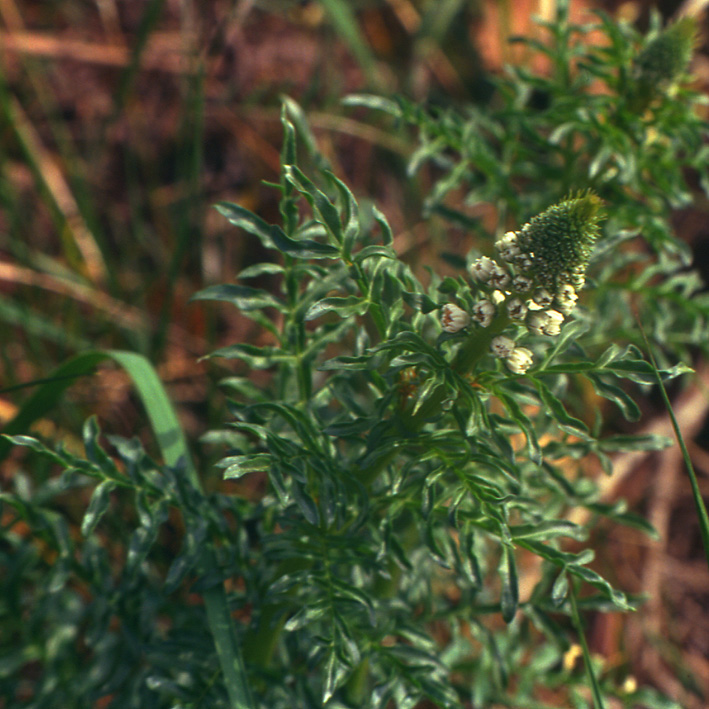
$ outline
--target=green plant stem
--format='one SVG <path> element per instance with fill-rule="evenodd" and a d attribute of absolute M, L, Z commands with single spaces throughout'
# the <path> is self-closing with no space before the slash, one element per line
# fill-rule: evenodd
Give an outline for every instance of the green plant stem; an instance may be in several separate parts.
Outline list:
<path fill-rule="evenodd" d="M 266 605 L 262 608 L 258 624 L 255 628 L 246 633 L 244 640 L 244 652 L 253 666 L 264 668 L 268 666 L 275 650 L 278 639 L 286 621 L 285 610 L 287 610 L 284 603 Z"/>
<path fill-rule="evenodd" d="M 345 693 L 349 702 L 355 706 L 362 706 L 366 697 L 368 684 L 367 680 L 369 675 L 370 664 L 368 658 L 364 658 L 355 669 L 345 685 Z"/>
<path fill-rule="evenodd" d="M 589 649 L 577 605 L 576 596 L 576 581 L 569 577 L 569 589 L 568 596 L 571 608 L 572 621 L 577 633 L 582 650 L 585 666 L 591 687 L 593 696 L 595 709 L 605 709 L 605 704 L 602 697 L 600 687 L 594 672 Z"/>
<path fill-rule="evenodd" d="M 636 320 L 639 327 L 648 352 L 650 363 L 653 368 L 655 377 L 665 406 L 671 421 L 674 433 L 680 448 L 687 471 L 692 491 L 693 498 L 699 522 L 699 527 L 706 559 L 709 567 L 709 516 L 701 492 L 695 471 L 687 448 L 657 365 L 648 339 L 639 318 L 636 313 Z"/>
<path fill-rule="evenodd" d="M 506 312 L 501 312 L 487 328 L 475 328 L 462 344 L 450 365 L 453 372 L 460 376 L 464 376 L 473 371 L 479 362 L 489 351 L 492 340 L 504 330 L 512 322 Z M 403 419 L 408 429 L 413 433 L 418 432 L 431 415 L 437 413 L 445 400 L 447 393 L 445 387 L 439 387 L 426 402 L 413 413 L 403 412 Z"/>
<path fill-rule="evenodd" d="M 512 322 L 507 313 L 501 311 L 487 328 L 475 328 L 463 343 L 454 357 L 450 367 L 458 376 L 463 376 L 473 371 L 480 360 L 488 353 L 492 340 L 504 330 Z M 431 416 L 437 413 L 449 394 L 445 386 L 439 386 L 419 408 L 401 411 L 391 422 L 392 433 L 399 433 L 404 437 L 414 438 Z M 389 452 L 367 467 L 360 470 L 359 479 L 366 486 L 370 486 L 397 454 L 397 448 L 392 448 Z"/>

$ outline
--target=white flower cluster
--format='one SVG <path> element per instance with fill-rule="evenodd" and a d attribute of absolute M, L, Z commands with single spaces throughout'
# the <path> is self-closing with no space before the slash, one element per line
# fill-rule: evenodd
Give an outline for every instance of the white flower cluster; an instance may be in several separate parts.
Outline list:
<path fill-rule="evenodd" d="M 554 204 L 533 218 L 518 231 L 509 231 L 495 242 L 495 258 L 481 256 L 470 265 L 470 272 L 476 283 L 476 292 L 480 294 L 478 301 L 466 309 L 452 303 L 444 305 L 441 310 L 441 324 L 445 332 L 456 333 L 472 325 L 488 329 L 487 333 L 471 332 L 469 337 L 480 340 L 480 350 L 489 344 L 493 355 L 504 360 L 509 370 L 516 374 L 524 374 L 533 363 L 533 354 L 529 349 L 517 346 L 514 340 L 501 334 L 510 324 L 522 327 L 535 336 L 555 337 L 559 335 L 565 318 L 572 313 L 578 299 L 577 291 L 584 286 L 584 275 L 594 244 L 600 233 L 599 223 L 602 218 L 602 202 L 594 193 L 587 191 Z M 478 357 L 474 348 L 464 348 L 458 353 Z"/>
<path fill-rule="evenodd" d="M 487 294 L 473 307 L 472 320 L 483 327 L 489 326 L 497 313 L 497 307 L 503 304 L 510 320 L 525 324 L 530 332 L 537 335 L 555 336 L 559 334 L 564 318 L 572 312 L 578 297 L 574 286 L 564 278 L 554 294 L 549 289 L 538 285 L 533 273 L 534 253 L 525 252 L 522 246 L 525 227 L 519 233 L 509 231 L 495 243 L 498 260 L 483 255 L 470 265 L 470 273 Z"/>
<path fill-rule="evenodd" d="M 524 374 L 533 363 L 533 353 L 528 349 L 523 347 L 517 346 L 515 342 L 507 337 L 501 335 L 494 338 L 491 343 L 490 348 L 494 356 L 505 359 L 507 367 L 515 374 Z"/>

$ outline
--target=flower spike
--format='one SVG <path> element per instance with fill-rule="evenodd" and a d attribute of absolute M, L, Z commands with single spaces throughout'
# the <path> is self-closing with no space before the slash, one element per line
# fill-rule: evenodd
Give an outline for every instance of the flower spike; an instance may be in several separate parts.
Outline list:
<path fill-rule="evenodd" d="M 600 229 L 599 223 L 602 217 L 602 203 L 599 197 L 591 192 L 586 192 L 553 205 L 530 221 L 519 233 L 519 241 L 522 251 L 529 259 L 530 263 L 525 274 L 533 278 L 537 285 L 556 295 L 566 285 L 578 290 L 583 286 L 585 270 Z"/>

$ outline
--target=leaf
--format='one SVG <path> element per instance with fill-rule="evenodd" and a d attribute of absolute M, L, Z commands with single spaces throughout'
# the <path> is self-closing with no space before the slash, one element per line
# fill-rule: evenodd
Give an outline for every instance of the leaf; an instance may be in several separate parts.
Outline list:
<path fill-rule="evenodd" d="M 371 428 L 373 423 L 371 419 L 367 418 L 356 418 L 351 420 L 337 421 L 323 428 L 323 433 L 330 436 L 343 438 L 352 437 L 358 437 Z"/>
<path fill-rule="evenodd" d="M 624 391 L 616 385 L 610 384 L 597 375 L 589 372 L 587 375 L 591 381 L 597 394 L 616 403 L 621 410 L 625 418 L 630 421 L 637 421 L 640 417 L 641 413 L 639 408 L 632 398 Z"/>
<path fill-rule="evenodd" d="M 569 537 L 578 541 L 582 541 L 588 538 L 588 533 L 585 528 L 570 521 L 564 520 L 547 520 L 534 524 L 516 525 L 509 528 L 514 541 L 529 539 L 534 539 L 540 541 L 545 541 L 556 538 L 560 536 Z"/>
<path fill-rule="evenodd" d="M 82 434 L 83 441 L 87 459 L 99 468 L 103 476 L 115 480 L 119 479 L 122 477 L 113 459 L 103 450 L 98 441 L 100 435 L 100 431 L 97 420 L 95 416 L 91 416 L 84 424 Z"/>
<path fill-rule="evenodd" d="M 286 178 L 306 197 L 318 216 L 320 221 L 326 228 L 337 244 L 342 244 L 344 240 L 344 233 L 338 210 L 325 193 L 318 189 L 310 179 L 295 165 L 285 165 L 284 170 Z M 334 180 L 338 179 L 330 174 L 329 176 Z M 339 250 L 335 251 L 339 254 Z"/>
<path fill-rule="evenodd" d="M 599 590 L 619 609 L 625 611 L 629 611 L 634 610 L 634 606 L 628 602 L 627 597 L 621 592 L 613 588 L 610 583 L 596 572 L 586 567 L 571 563 L 568 567 L 568 571 L 572 574 L 585 581 Z"/>
<path fill-rule="evenodd" d="M 224 479 L 237 479 L 251 472 L 264 471 L 269 470 L 271 462 L 271 456 L 268 454 L 250 454 L 246 455 L 230 456 L 218 461 L 217 466 L 225 468 L 223 475 Z"/>
<path fill-rule="evenodd" d="M 226 284 L 221 284 L 208 287 L 191 296 L 190 301 L 199 301 L 204 300 L 228 302 L 240 310 L 247 311 L 272 307 L 284 313 L 285 306 L 271 294 L 263 290 L 240 285 Z"/>
<path fill-rule="evenodd" d="M 323 371 L 332 370 L 362 370 L 371 368 L 375 366 L 373 363 L 376 358 L 372 355 L 367 354 L 353 357 L 345 356 L 341 356 L 332 358 L 323 362 L 319 365 L 318 369 Z"/>
<path fill-rule="evenodd" d="M 598 448 L 604 451 L 619 451 L 623 452 L 632 451 L 648 451 L 661 450 L 670 446 L 673 444 L 672 440 L 665 436 L 658 434 L 643 434 L 639 435 L 625 434 L 618 434 L 609 436 L 598 441 Z"/>
<path fill-rule="evenodd" d="M 88 537 L 93 532 L 100 520 L 106 512 L 110 503 L 110 494 L 116 487 L 116 483 L 111 480 L 105 480 L 95 487 L 88 508 L 84 515 L 81 526 L 81 532 L 84 537 Z"/>
<path fill-rule="evenodd" d="M 550 411 L 561 429 L 573 435 L 576 435 L 588 440 L 588 428 L 584 422 L 568 414 L 563 404 L 542 381 L 534 377 L 532 380 L 540 395 L 541 400 Z"/>
<path fill-rule="evenodd" d="M 342 219 L 344 227 L 342 244 L 343 248 L 342 252 L 345 259 L 349 259 L 360 231 L 359 207 L 353 194 L 344 182 L 343 182 L 331 172 L 326 172 L 326 176 L 332 181 L 339 193 L 342 204 L 343 215 Z M 395 257 L 394 253 L 390 251 L 390 257 Z M 374 248 L 383 248 L 375 246 Z"/>
<path fill-rule="evenodd" d="M 565 568 L 560 573 L 552 586 L 551 597 L 552 604 L 557 607 L 561 606 L 566 598 L 568 593 L 569 587 L 568 576 Z"/>
<path fill-rule="evenodd" d="M 285 352 L 277 347 L 267 346 L 261 347 L 253 345 L 243 344 L 237 344 L 218 349 L 208 355 L 209 358 L 214 357 L 223 357 L 229 359 L 238 359 L 244 362 L 254 369 L 266 369 L 281 363 L 295 362 L 295 356 Z"/>
<path fill-rule="evenodd" d="M 590 179 L 594 179 L 608 162 L 612 156 L 612 149 L 607 145 L 602 147 L 600 151 L 595 155 L 588 168 L 588 174 Z"/>
<path fill-rule="evenodd" d="M 514 421 L 525 434 L 527 445 L 527 454 L 532 461 L 536 463 L 541 463 L 542 457 L 537 437 L 531 421 L 524 413 L 516 400 L 499 387 L 494 388 L 495 395 L 500 399 Z"/>
<path fill-rule="evenodd" d="M 328 244 L 323 244 L 310 239 L 303 239 L 297 240 L 289 237 L 277 226 L 271 227 L 271 236 L 274 246 L 283 253 L 296 258 L 300 258 L 304 259 L 308 258 L 317 259 L 325 258 L 334 259 L 339 258 L 339 250 Z"/>
<path fill-rule="evenodd" d="M 514 618 L 517 610 L 519 599 L 518 577 L 517 572 L 514 551 L 507 544 L 503 544 L 502 549 L 502 556 L 499 571 L 502 586 L 501 593 L 501 610 L 504 621 L 509 624 Z"/>
<path fill-rule="evenodd" d="M 324 600 L 319 602 L 305 605 L 290 618 L 285 624 L 284 629 L 288 632 L 294 632 L 304 627 L 313 622 L 317 621 L 330 611 L 331 607 L 329 600 Z"/>
<path fill-rule="evenodd" d="M 412 416 L 415 416 L 420 409 L 426 402 L 434 397 L 434 393 L 441 387 L 444 385 L 444 379 L 441 372 L 437 372 L 428 377 L 422 386 L 418 390 L 416 401 L 412 412 Z M 439 411 L 433 411 L 431 415 L 435 415 L 440 412 L 440 407 L 438 407 Z"/>
<path fill-rule="evenodd" d="M 239 280 L 243 279 L 260 277 L 264 275 L 270 275 L 281 274 L 285 271 L 282 265 L 270 262 L 262 262 L 264 263 L 255 264 L 244 269 L 236 275 Z"/>
<path fill-rule="evenodd" d="M 339 256 L 339 250 L 328 244 L 324 244 L 308 239 L 297 240 L 290 237 L 278 226 L 269 224 L 248 210 L 235 204 L 226 202 L 221 202 L 214 206 L 231 223 L 258 237 L 265 248 L 277 249 L 281 252 L 297 258 L 334 258 Z"/>
<path fill-rule="evenodd" d="M 374 257 L 380 257 L 390 259 L 396 259 L 396 254 L 392 249 L 386 246 L 378 245 L 375 244 L 367 246 L 356 252 L 352 258 L 353 262 L 357 263 L 361 263 L 367 259 Z"/>
<path fill-rule="evenodd" d="M 347 676 L 350 670 L 345 664 L 341 662 L 333 647 L 330 651 L 327 661 L 325 671 L 325 681 L 323 689 L 323 704 L 326 704 L 333 696 L 338 687 L 342 684 L 344 680 Z"/>
<path fill-rule="evenodd" d="M 375 206 L 372 209 L 372 215 L 382 231 L 382 241 L 384 245 L 388 247 L 392 245 L 393 241 L 393 234 L 391 228 L 382 212 Z"/>
<path fill-rule="evenodd" d="M 326 162 L 321 153 L 319 152 L 316 139 L 309 126 L 307 118 L 302 108 L 298 103 L 288 96 L 281 96 L 282 104 L 288 115 L 297 129 L 298 136 L 305 145 L 309 156 L 314 159 L 315 163 L 321 165 L 325 166 Z M 282 163 L 286 165 L 295 163 L 295 145 L 290 149 L 284 153 Z"/>
<path fill-rule="evenodd" d="M 370 303 L 358 296 L 352 295 L 345 297 L 327 297 L 313 304 L 305 314 L 304 320 L 309 321 L 315 319 L 325 313 L 330 312 L 334 312 L 344 319 L 354 315 L 360 316 L 365 314 L 369 307 Z"/>
<path fill-rule="evenodd" d="M 270 249 L 275 248 L 271 236 L 271 226 L 261 218 L 252 212 L 236 204 L 227 202 L 221 202 L 214 205 L 218 212 L 220 212 L 230 223 L 259 238 L 263 246 Z"/>
<path fill-rule="evenodd" d="M 390 99 L 379 96 L 368 94 L 353 94 L 346 97 L 342 100 L 342 104 L 346 106 L 359 107 L 365 107 L 371 109 L 383 111 L 397 118 L 402 118 L 402 111 L 398 103 Z"/>
<path fill-rule="evenodd" d="M 595 556 L 593 550 L 587 549 L 578 554 L 560 551 L 547 544 L 543 544 L 534 540 L 528 539 L 517 539 L 516 543 L 559 567 L 563 568 L 571 564 L 579 566 L 589 563 Z"/>
<path fill-rule="evenodd" d="M 300 484 L 296 482 L 292 487 L 293 498 L 300 509 L 304 517 L 311 525 L 316 526 L 320 524 L 319 514 L 317 506 L 313 499 L 307 493 Z"/>
<path fill-rule="evenodd" d="M 57 464 L 63 467 L 67 467 L 68 463 L 67 459 L 47 446 L 36 438 L 28 436 L 20 435 L 11 436 L 4 434 L 0 438 L 0 444 L 9 444 L 27 447 L 42 455 Z"/>
<path fill-rule="evenodd" d="M 427 295 L 422 293 L 417 293 L 402 291 L 403 298 L 407 305 L 425 314 L 439 309 L 440 306 Z"/>

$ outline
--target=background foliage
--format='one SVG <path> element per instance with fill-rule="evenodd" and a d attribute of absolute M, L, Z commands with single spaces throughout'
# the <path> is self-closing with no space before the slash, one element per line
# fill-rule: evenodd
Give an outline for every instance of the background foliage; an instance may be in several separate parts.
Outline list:
<path fill-rule="evenodd" d="M 1 264 L 10 287 L 1 303 L 13 340 L 3 349 L 5 387 L 44 376 L 68 355 L 98 341 L 148 354 L 183 405 L 184 424 L 191 437 L 227 418 L 218 397 L 190 372 L 195 356 L 232 341 L 252 344 L 224 352 L 261 369 L 273 362 L 272 344 L 245 316 L 268 328 L 276 311 L 285 352 L 281 379 L 230 380 L 237 401 L 256 393 L 256 401 L 232 406 L 242 432 L 213 433 L 205 440 L 234 447 L 234 456 L 249 450 L 247 440 L 259 440 L 271 456 L 288 464 L 279 489 L 277 465 L 266 497 L 259 472 L 222 489 L 210 469 L 211 448 L 203 444 L 196 450 L 209 492 L 202 494 L 168 455 L 156 464 L 129 438 L 110 437 L 119 468 L 103 452 L 97 428 L 90 422 L 83 438 L 88 464 L 70 434 L 89 405 L 110 421 L 107 430 L 133 434 L 139 419 L 123 379 L 102 375 L 114 398 L 77 388 L 83 406 L 63 409 L 57 421 L 69 452 L 7 468 L 12 479 L 2 522 L 7 525 L 5 619 L 15 619 L 7 637 L 24 649 L 5 657 L 6 696 L 37 706 L 112 698 L 119 707 L 164 701 L 218 706 L 227 700 L 198 594 L 215 582 L 201 552 L 207 538 L 218 556 L 219 578 L 235 579 L 231 602 L 243 610 L 240 625 L 265 625 L 252 606 L 288 622 L 281 645 L 246 638 L 247 663 L 259 669 L 255 687 L 276 707 L 280 701 L 316 706 L 376 649 L 382 701 L 422 695 L 444 706 L 453 699 L 441 664 L 461 663 L 455 691 L 469 692 L 471 673 L 489 680 L 474 683 L 477 703 L 513 700 L 500 694 L 506 685 L 506 669 L 528 707 L 534 680 L 542 673 L 548 686 L 539 702 L 573 701 L 560 698 L 587 683 L 579 669 L 564 661 L 569 625 L 536 635 L 528 622 L 506 627 L 481 620 L 499 617 L 499 590 L 509 619 L 517 570 L 509 553 L 512 543 L 539 552 L 539 537 L 584 536 L 575 526 L 475 532 L 475 498 L 495 520 L 498 503 L 509 493 L 520 494 L 503 467 L 500 480 L 468 481 L 476 489 L 456 509 L 467 520 L 470 553 L 461 557 L 446 531 L 459 525 L 447 501 L 456 499 L 462 483 L 449 473 L 467 429 L 431 431 L 419 444 L 447 463 L 440 474 L 409 445 L 407 474 L 399 481 L 380 477 L 365 521 L 361 505 L 371 495 L 356 481 L 334 474 L 333 459 L 361 462 L 362 434 L 384 417 L 391 401 L 359 400 L 370 373 L 360 367 L 399 356 L 393 371 L 414 363 L 441 367 L 432 348 L 435 317 L 421 311 L 410 322 L 430 338 L 413 346 L 401 315 L 461 289 L 454 281 L 424 276 L 419 264 L 450 253 L 443 273 L 459 274 L 473 233 L 477 250 L 488 254 L 495 228 L 515 227 L 573 188 L 592 186 L 610 205 L 607 235 L 592 266 L 592 285 L 569 338 L 578 340 L 571 354 L 605 370 L 596 383 L 631 419 L 640 412 L 616 382 L 614 363 L 638 360 L 637 351 L 606 348 L 610 342 L 643 346 L 632 314 L 636 308 L 665 367 L 702 350 L 704 305 L 687 247 L 672 237 L 668 217 L 671 209 L 688 204 L 703 167 L 702 126 L 684 107 L 696 97 L 683 88 L 678 99 L 662 101 L 650 120 L 616 103 L 612 92 L 624 94 L 624 66 L 640 37 L 629 29 L 615 32 L 605 63 L 585 44 L 566 44 L 574 31 L 562 24 L 552 24 L 551 71 L 539 75 L 518 68 L 508 80 L 476 72 L 468 54 L 458 53 L 460 20 L 473 21 L 479 10 L 465 3 L 449 3 L 449 15 L 422 6 L 408 61 L 381 72 L 383 51 L 371 39 L 372 18 L 387 20 L 387 12 L 363 5 L 354 24 L 336 2 L 293 9 L 291 26 L 264 8 L 233 7 L 232 22 L 209 34 L 210 51 L 188 32 L 190 14 L 176 15 L 164 3 L 150 2 L 139 18 L 119 18 L 125 27 L 134 19 L 133 47 L 117 61 L 115 103 L 79 102 L 72 86 L 53 83 L 36 60 L 17 64 L 22 48 L 9 55 L 3 90 L 4 130 L 11 140 L 4 160 L 7 260 Z M 397 121 L 376 127 L 373 113 L 333 109 L 344 92 L 339 75 L 316 72 L 303 97 L 325 158 L 304 128 L 304 118 L 290 103 L 290 118 L 307 148 L 299 159 L 304 171 L 282 174 L 282 185 L 292 196 L 281 204 L 286 236 L 296 233 L 294 202 L 298 190 L 317 204 L 321 193 L 337 207 L 355 252 L 388 240 L 383 219 L 364 198 L 355 215 L 348 192 L 329 177 L 317 177 L 323 166 L 356 178 L 356 192 L 372 196 L 395 227 L 387 249 L 376 248 L 356 262 L 366 280 L 339 295 L 348 300 L 322 303 L 332 287 L 348 283 L 349 270 L 299 258 L 328 255 L 322 225 L 304 228 L 321 246 L 303 248 L 280 244 L 287 254 L 285 265 L 268 257 L 272 234 L 248 217 L 261 245 L 227 236 L 223 222 L 203 211 L 209 202 L 224 197 L 277 220 L 277 192 L 257 185 L 259 161 L 274 181 L 279 156 L 249 123 L 271 119 L 277 146 L 277 90 L 259 91 L 248 77 L 219 83 L 219 71 L 229 74 L 225 48 L 257 45 L 257 33 L 238 34 L 247 19 L 266 35 L 287 26 L 290 32 L 321 34 L 345 58 L 355 88 L 381 89 L 382 80 L 421 100 L 412 68 L 428 70 L 428 105 L 359 98 L 360 105 L 382 109 Z M 495 462 L 512 431 L 524 431 L 523 468 L 514 472 L 546 502 L 544 516 L 562 509 L 570 499 L 589 502 L 592 489 L 582 477 L 565 484 L 550 464 L 549 479 L 536 478 L 536 442 L 550 459 L 571 451 L 574 459 L 593 449 L 605 462 L 607 453 L 636 444 L 639 448 L 657 448 L 658 438 L 646 435 L 632 444 L 615 410 L 602 430 L 585 414 L 595 395 L 582 384 L 568 385 L 563 370 L 551 371 L 545 388 L 529 389 L 496 373 L 487 384 L 508 405 L 483 426 L 501 432 L 492 442 Z M 320 387 L 309 384 L 309 363 L 347 337 L 359 362 L 334 363 L 328 371 L 330 384 L 316 401 L 319 425 L 300 418 L 292 407 Z M 201 295 L 229 299 L 239 306 L 240 314 L 186 304 L 199 285 L 232 280 L 235 263 L 270 265 L 249 271 L 257 290 L 217 290 Z M 586 603 L 626 603 L 594 576 L 588 577 L 587 556 L 555 558 L 541 572 L 540 589 L 554 589 L 563 601 L 564 581 L 551 578 L 553 563 L 596 581 L 602 595 Z M 164 21 L 185 29 L 174 33 L 187 44 L 185 73 L 163 58 L 150 58 Z M 173 72 L 162 90 L 180 99 L 177 109 L 153 126 L 130 106 L 158 104 L 154 72 Z M 406 580 L 401 598 L 390 598 L 384 580 L 374 600 L 357 591 L 374 580 L 383 557 Z M 566 432 L 604 434 L 557 449 L 544 435 L 561 415 Z M 513 401 L 543 398 L 556 416 L 535 419 L 533 427 Z M 380 302 L 379 333 L 336 316 L 362 314 Z M 258 656 L 276 653 L 277 665 L 298 670 L 321 662 L 314 686 L 303 671 L 284 676 Z M 598 667 L 605 691 L 622 684 L 624 664 Z M 594 514 L 642 524 L 620 506 L 585 505 Z M 230 476 L 265 468 L 265 459 L 227 461 Z M 396 549 L 417 528 L 426 543 L 413 558 Z M 524 610 L 541 628 L 550 610 L 541 596 Z M 547 645 L 532 664 L 518 650 L 532 636 Z M 341 530 L 325 549 L 313 529 L 324 520 Z M 391 430 L 368 439 L 366 456 L 392 444 Z M 399 337 L 397 350 L 370 351 L 382 332 Z M 467 602 L 471 637 L 450 621 Z M 332 209 L 314 215 L 338 242 Z M 357 675 L 337 695 L 338 702 L 356 701 Z M 651 374 L 638 364 L 621 365 L 641 385 Z M 426 207 L 426 240 L 415 241 L 420 208 Z M 398 395 L 396 380 L 373 381 L 380 391 Z M 481 581 L 499 577 L 502 586 L 480 596 Z M 579 418 L 565 418 L 555 403 L 560 395 Z M 222 207 L 242 228 L 247 217 L 232 207 Z M 25 29 L 3 17 L 17 43 Z M 174 144 L 152 139 L 151 129 L 176 138 Z M 586 93 L 599 78 L 611 92 Z M 322 655 L 308 656 L 317 632 Z M 390 268 L 394 249 L 408 263 Z M 286 567 L 283 584 L 272 586 L 273 575 Z M 520 509 L 539 521 L 531 500 Z M 51 20 L 75 23 L 77 16 L 59 14 Z M 57 479 L 53 460 L 71 471 Z M 622 700 L 648 703 L 646 692 Z M 483 649 L 471 666 L 469 646 Z M 305 560 L 303 569 L 288 568 L 294 558 Z M 39 288 L 61 293 L 49 302 Z M 202 30 L 214 26 L 198 12 Z M 111 13 L 99 16 L 108 33 Z M 224 14 L 226 7 L 216 3 L 209 11 Z M 406 639 L 389 647 L 387 636 Z"/>

